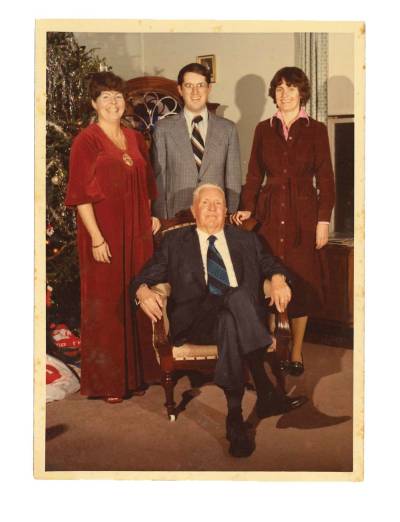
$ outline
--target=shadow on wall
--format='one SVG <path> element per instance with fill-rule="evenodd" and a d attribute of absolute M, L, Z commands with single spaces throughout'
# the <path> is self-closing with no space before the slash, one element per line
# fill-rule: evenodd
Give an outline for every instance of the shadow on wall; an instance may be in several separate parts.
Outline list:
<path fill-rule="evenodd" d="M 334 76 L 329 78 L 327 82 L 328 98 L 328 115 L 350 115 L 354 114 L 354 86 L 351 80 L 345 76 Z"/>
<path fill-rule="evenodd" d="M 235 101 L 240 113 L 240 117 L 236 125 L 239 133 L 241 160 L 242 164 L 243 184 L 247 173 L 247 168 L 251 150 L 255 127 L 260 122 L 267 101 L 266 90 L 267 86 L 263 78 L 254 74 L 250 74 L 243 77 L 237 82 L 235 90 Z"/>

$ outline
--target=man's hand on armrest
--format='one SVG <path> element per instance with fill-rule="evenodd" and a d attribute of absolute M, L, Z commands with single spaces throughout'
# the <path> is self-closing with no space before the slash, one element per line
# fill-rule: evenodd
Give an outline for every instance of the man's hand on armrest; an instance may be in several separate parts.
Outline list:
<path fill-rule="evenodd" d="M 288 285 L 287 285 L 285 276 L 278 274 L 274 274 L 271 279 L 271 300 L 269 306 L 275 305 L 278 311 L 283 312 L 286 308 L 291 299 L 291 291 Z"/>
<path fill-rule="evenodd" d="M 150 289 L 146 284 L 142 284 L 138 289 L 136 293 L 136 297 L 139 305 L 146 315 L 150 318 L 152 322 L 156 322 L 162 318 L 162 310 L 163 304 L 161 296 L 156 292 Z"/>

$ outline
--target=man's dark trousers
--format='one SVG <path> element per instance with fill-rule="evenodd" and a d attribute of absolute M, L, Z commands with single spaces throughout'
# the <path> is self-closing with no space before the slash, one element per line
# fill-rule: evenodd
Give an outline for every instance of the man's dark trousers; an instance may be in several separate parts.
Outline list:
<path fill-rule="evenodd" d="M 243 359 L 251 353 L 261 348 L 265 348 L 271 344 L 272 340 L 266 325 L 266 310 L 263 315 L 263 308 L 241 287 L 230 288 L 223 296 L 214 295 L 209 293 L 201 304 L 191 326 L 183 332 L 177 333 L 173 340 L 175 346 L 180 346 L 186 342 L 205 345 L 214 344 L 218 345 L 218 359 L 214 376 L 214 383 L 227 390 L 236 390 L 243 389 Z"/>

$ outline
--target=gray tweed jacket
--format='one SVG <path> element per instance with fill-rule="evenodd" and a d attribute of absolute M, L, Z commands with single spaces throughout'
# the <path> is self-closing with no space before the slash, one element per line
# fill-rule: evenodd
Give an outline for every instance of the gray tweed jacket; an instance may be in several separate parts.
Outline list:
<path fill-rule="evenodd" d="M 185 117 L 183 111 L 179 114 L 169 116 L 159 121 L 156 126 L 154 135 L 152 151 L 152 162 L 158 189 L 158 197 L 153 206 L 153 215 L 163 218 L 171 218 L 178 212 L 191 207 L 193 191 L 199 183 L 213 183 L 222 187 L 225 192 L 229 212 L 237 211 L 242 182 L 238 134 L 235 124 L 229 120 L 209 112 L 208 128 L 205 143 L 205 150 L 200 171 L 198 172 L 194 159 Z"/>

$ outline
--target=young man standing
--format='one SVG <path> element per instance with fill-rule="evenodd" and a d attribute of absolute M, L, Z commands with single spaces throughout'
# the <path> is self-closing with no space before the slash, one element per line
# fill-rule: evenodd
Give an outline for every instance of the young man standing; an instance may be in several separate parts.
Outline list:
<path fill-rule="evenodd" d="M 157 183 L 159 196 L 154 205 L 154 215 L 161 218 L 173 218 L 178 211 L 189 209 L 192 202 L 193 190 L 201 183 L 213 183 L 219 185 L 225 192 L 228 210 L 231 214 L 237 210 L 242 183 L 240 162 L 239 141 L 235 124 L 229 120 L 215 115 L 207 110 L 207 102 L 211 87 L 209 70 L 201 64 L 191 63 L 182 68 L 178 75 L 178 90 L 184 101 L 184 108 L 179 114 L 166 117 L 158 122 L 155 129 L 152 154 L 152 161 Z"/>

